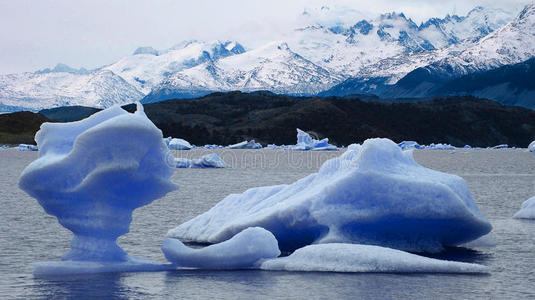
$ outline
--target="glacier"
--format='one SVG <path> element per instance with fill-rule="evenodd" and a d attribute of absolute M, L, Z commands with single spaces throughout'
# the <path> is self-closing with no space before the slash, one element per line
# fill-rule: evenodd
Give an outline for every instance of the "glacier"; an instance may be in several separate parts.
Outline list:
<path fill-rule="evenodd" d="M 270 231 L 277 238 L 281 251 L 291 251 L 310 244 L 335 243 L 369 244 L 416 252 L 439 252 L 446 246 L 454 246 L 471 241 L 490 232 L 493 227 L 477 207 L 464 180 L 460 177 L 428 169 L 415 162 L 411 151 L 403 151 L 389 139 L 368 139 L 361 145 L 353 144 L 339 157 L 326 161 L 317 173 L 308 176 L 292 184 L 252 188 L 241 194 L 229 195 L 208 211 L 169 231 L 167 236 L 200 243 L 217 243 L 227 240 L 245 228 L 258 226 Z"/>
<path fill-rule="evenodd" d="M 255 142 L 255 140 L 247 141 L 248 140 L 235 144 L 227 146 L 227 148 L 232 149 L 261 149 L 262 147 L 262 145 L 258 143 Z"/>
<path fill-rule="evenodd" d="M 261 263 L 260 268 L 264 270 L 305 271 L 371 273 L 489 273 L 487 267 L 476 264 L 451 261 L 445 261 L 421 256 L 398 250 L 382 247 L 370 245 L 346 244 L 333 243 L 325 244 L 311 245 L 298 249 L 289 256 L 266 260 Z"/>
<path fill-rule="evenodd" d="M 307 133 L 298 128 L 297 129 L 297 144 L 288 149 L 294 150 L 305 151 L 309 150 L 316 151 L 335 151 L 339 149 L 337 147 L 328 143 L 328 138 L 326 138 L 319 140 L 314 139 Z"/>
<path fill-rule="evenodd" d="M 224 160 L 215 153 L 211 153 L 203 156 L 197 159 L 177 158 L 175 160 L 175 164 L 176 168 L 224 168 L 228 167 Z"/>
<path fill-rule="evenodd" d="M 178 240 L 172 238 L 168 238 L 163 241 L 162 250 L 166 258 L 176 266 L 183 267 L 206 269 L 235 269 L 258 268 L 261 260 L 279 257 L 281 253 L 278 247 L 277 241 L 271 232 L 259 227 L 249 227 L 228 240 L 218 244 L 212 245 L 199 249 L 195 249 L 188 247 Z"/>
<path fill-rule="evenodd" d="M 74 234 L 69 251 L 63 255 L 61 262 L 47 262 L 35 264 L 35 274 L 91 273 L 114 271 L 155 270 L 169 267 L 167 266 L 130 256 L 116 244 L 118 236 L 128 233 L 133 211 L 140 206 L 144 206 L 178 188 L 170 179 L 174 171 L 173 158 L 163 140 L 162 133 L 145 115 L 142 106 L 138 104 L 137 111 L 131 114 L 116 106 L 106 109 L 80 121 L 68 123 L 43 123 L 35 138 L 40 151 L 37 159 L 24 169 L 19 180 L 19 187 L 37 200 L 47 213 L 56 217 L 59 223 Z"/>
<path fill-rule="evenodd" d="M 522 203 L 521 208 L 513 217 L 519 219 L 535 219 L 535 197 L 532 197 Z"/>

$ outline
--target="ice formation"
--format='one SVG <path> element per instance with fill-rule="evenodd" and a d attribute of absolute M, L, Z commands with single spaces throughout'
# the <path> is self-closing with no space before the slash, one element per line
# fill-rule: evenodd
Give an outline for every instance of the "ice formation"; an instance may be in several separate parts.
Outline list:
<path fill-rule="evenodd" d="M 510 147 L 506 144 L 501 144 L 499 145 L 497 145 L 490 148 L 492 149 L 507 149 Z"/>
<path fill-rule="evenodd" d="M 175 163 L 176 168 L 226 168 L 227 166 L 223 159 L 213 152 L 212 154 L 205 155 L 198 159 L 176 158 Z"/>
<path fill-rule="evenodd" d="M 209 144 L 205 145 L 204 144 L 203 148 L 208 149 L 216 149 L 225 148 L 221 145 Z"/>
<path fill-rule="evenodd" d="M 168 236 L 196 242 L 215 243 L 225 241 L 247 227 L 259 226 L 273 232 L 282 251 L 291 251 L 313 243 L 330 243 L 334 242 L 377 245 L 409 251 L 441 251 L 444 246 L 453 246 L 468 242 L 490 232 L 492 226 L 478 209 L 463 179 L 457 176 L 439 172 L 418 165 L 414 160 L 411 151 L 403 151 L 392 141 L 385 139 L 369 139 L 362 145 L 350 145 L 345 153 L 324 163 L 318 173 L 312 174 L 292 184 L 262 187 L 250 189 L 243 193 L 229 195 L 207 212 L 169 231 Z"/>
<path fill-rule="evenodd" d="M 532 197 L 522 203 L 521 208 L 516 214 L 515 212 L 514 218 L 523 219 L 535 219 L 535 197 Z"/>
<path fill-rule="evenodd" d="M 38 151 L 38 147 L 34 145 L 24 144 L 19 144 L 17 148 L 18 151 Z"/>
<path fill-rule="evenodd" d="M 195 249 L 188 247 L 178 240 L 172 238 L 168 238 L 163 241 L 162 251 L 167 259 L 175 265 L 179 267 L 188 267 L 206 269 L 237 269 L 254 268 L 258 267 L 260 260 L 278 257 L 281 253 L 279 250 L 277 242 L 273 234 L 266 230 L 258 227 L 250 227 L 237 234 L 230 239 L 221 243 L 209 246 L 199 249 Z"/>
<path fill-rule="evenodd" d="M 328 143 L 328 138 L 323 139 L 319 141 L 314 139 L 307 133 L 297 128 L 297 144 L 293 146 L 289 146 L 291 150 L 307 151 L 307 150 L 318 151 L 327 151 L 338 150 L 337 147 Z"/>
<path fill-rule="evenodd" d="M 535 153 L 535 141 L 534 141 L 529 144 L 527 150 L 528 148 L 528 151 Z"/>
<path fill-rule="evenodd" d="M 267 260 L 262 263 L 260 268 L 266 270 L 303 271 L 346 272 L 421 273 L 487 273 L 488 269 L 484 266 L 476 264 L 439 260 L 421 256 L 398 250 L 382 247 L 369 245 L 343 244 L 332 243 L 330 244 L 310 245 L 297 250 L 289 256 Z"/>
<path fill-rule="evenodd" d="M 141 269 L 147 269 L 147 261 L 131 257 L 117 245 L 116 239 L 129 231 L 133 210 L 163 196 L 178 187 L 169 180 L 174 171 L 173 158 L 163 140 L 161 131 L 147 118 L 143 111 L 142 106 L 138 104 L 137 113 L 131 114 L 116 106 L 97 113 L 83 120 L 70 123 L 44 123 L 35 138 L 40 150 L 38 159 L 30 164 L 22 173 L 19 182 L 20 188 L 36 199 L 46 212 L 56 217 L 59 223 L 74 234 L 70 251 L 63 256 L 63 262 L 45 263 L 38 265 L 37 272 L 97 272 L 101 270 L 119 270 L 122 264 L 126 270 L 132 270 L 137 265 Z M 83 262 L 90 262 L 85 265 L 85 270 L 79 270 Z"/>
<path fill-rule="evenodd" d="M 427 149 L 436 150 L 456 150 L 456 147 L 453 146 L 449 144 L 444 144 L 440 143 L 436 144 L 433 143 L 428 146 L 424 147 Z"/>
<path fill-rule="evenodd" d="M 252 141 L 244 141 L 236 144 L 230 145 L 227 147 L 230 149 L 261 149 L 262 147 L 262 145 L 258 143 L 255 142 L 255 140 L 250 140 Z"/>
<path fill-rule="evenodd" d="M 414 149 L 423 149 L 426 147 L 421 145 L 414 141 L 404 141 L 398 144 L 398 145 L 401 149 L 405 150 Z"/>
<path fill-rule="evenodd" d="M 192 145 L 187 141 L 183 139 L 177 138 L 173 138 L 169 141 L 168 145 L 169 149 L 174 150 L 188 150 L 192 149 Z"/>

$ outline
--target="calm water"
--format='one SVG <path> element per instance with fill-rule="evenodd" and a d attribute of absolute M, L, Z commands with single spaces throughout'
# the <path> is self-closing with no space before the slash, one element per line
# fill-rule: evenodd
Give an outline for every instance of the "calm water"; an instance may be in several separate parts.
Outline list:
<path fill-rule="evenodd" d="M 59 278 L 34 278 L 32 274 L 32 262 L 60 259 L 61 255 L 68 250 L 71 234 L 57 223 L 54 217 L 46 215 L 36 201 L 17 188 L 18 177 L 25 166 L 37 157 L 37 153 L 9 150 L 0 152 L 0 299 L 53 298 L 69 299 L 106 298 L 144 299 L 149 298 L 249 299 L 262 298 L 298 298 L 321 299 L 342 298 L 409 299 L 518 299 L 535 298 L 535 222 L 511 219 L 522 202 L 535 194 L 535 156 L 523 150 L 418 151 L 414 153 L 418 162 L 430 168 L 460 175 L 466 180 L 478 205 L 494 226 L 493 235 L 497 242 L 497 247 L 476 251 L 451 250 L 442 257 L 488 265 L 492 271 L 490 275 L 404 274 L 363 274 L 245 271 L 180 271 L 168 272 L 108 274 Z M 119 243 L 130 254 L 160 261 L 166 261 L 160 251 L 161 240 L 168 230 L 204 212 L 228 194 L 241 192 L 251 187 L 292 182 L 316 170 L 324 160 L 340 154 L 340 152 L 290 152 L 279 150 L 215 150 L 232 168 L 210 170 L 178 169 L 173 176 L 173 181 L 179 184 L 181 189 L 135 211 L 130 233 L 120 238 Z M 177 156 L 194 158 L 213 151 L 206 150 L 175 152 Z"/>

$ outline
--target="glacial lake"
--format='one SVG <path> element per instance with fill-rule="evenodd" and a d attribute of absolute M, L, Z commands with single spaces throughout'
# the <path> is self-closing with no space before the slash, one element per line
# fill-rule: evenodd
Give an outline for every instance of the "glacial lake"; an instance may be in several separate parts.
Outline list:
<path fill-rule="evenodd" d="M 2 299 L 33 299 L 38 298 L 81 299 L 107 298 L 144 299 L 151 298 L 168 299 L 358 299 L 523 299 L 535 297 L 535 221 L 511 219 L 522 203 L 535 194 L 535 156 L 524 149 L 434 151 L 432 150 L 415 150 L 415 159 L 426 167 L 459 175 L 466 180 L 476 202 L 494 227 L 492 235 L 496 243 L 495 247 L 474 250 L 452 249 L 433 257 L 484 264 L 490 268 L 490 274 L 478 275 L 431 274 L 387 274 L 299 272 L 276 272 L 252 270 L 230 271 L 187 270 L 147 273 L 129 273 L 40 278 L 32 276 L 32 262 L 58 260 L 68 249 L 72 234 L 58 224 L 55 218 L 46 214 L 37 201 L 18 189 L 17 182 L 21 171 L 38 156 L 36 152 L 21 152 L 10 149 L 0 151 L 0 294 Z M 225 169 L 177 169 L 172 179 L 181 189 L 135 211 L 130 233 L 120 238 L 119 243 L 129 254 L 164 262 L 164 258 L 160 250 L 161 241 L 168 230 L 204 212 L 230 193 L 240 193 L 252 187 L 292 182 L 316 171 L 325 159 L 340 155 L 341 152 L 293 152 L 281 150 L 210 150 L 198 149 L 189 151 L 173 151 L 177 157 L 196 158 L 215 151 L 232 167 Z"/>

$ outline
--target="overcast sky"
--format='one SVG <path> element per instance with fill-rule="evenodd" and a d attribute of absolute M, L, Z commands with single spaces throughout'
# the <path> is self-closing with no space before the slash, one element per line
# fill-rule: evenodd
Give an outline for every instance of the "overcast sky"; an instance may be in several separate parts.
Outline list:
<path fill-rule="evenodd" d="M 157 49 L 166 49 L 183 40 L 236 39 L 250 49 L 270 40 L 277 39 L 297 22 L 304 9 L 315 10 L 323 5 L 360 11 L 365 15 L 394 11 L 403 12 L 418 23 L 430 17 L 442 17 L 449 13 L 464 15 L 472 8 L 479 5 L 503 9 L 516 12 L 533 0 L 372 0 L 221 0 L 155 0 L 149 1 L 75 0 L 46 1 L 34 0 L 0 0 L 0 74 L 30 71 L 54 66 L 58 61 L 74 67 L 93 68 L 114 62 L 121 57 L 130 54 L 139 46 L 152 46 Z"/>

